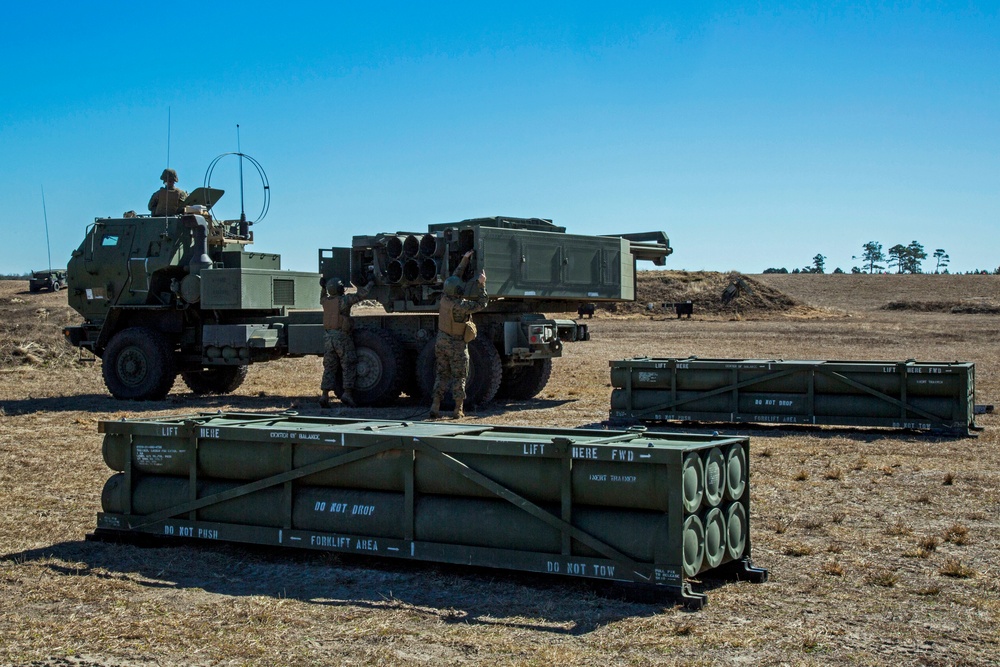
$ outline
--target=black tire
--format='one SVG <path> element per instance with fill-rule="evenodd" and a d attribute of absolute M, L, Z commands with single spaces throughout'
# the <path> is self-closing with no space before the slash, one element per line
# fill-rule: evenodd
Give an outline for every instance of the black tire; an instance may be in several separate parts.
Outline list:
<path fill-rule="evenodd" d="M 237 366 L 218 366 L 195 370 L 183 371 L 181 375 L 184 382 L 193 393 L 198 395 L 213 394 L 227 394 L 231 393 L 241 386 L 248 374 L 248 366 L 241 365 Z"/>
<path fill-rule="evenodd" d="M 52 286 L 52 290 L 53 292 L 57 292 L 61 290 L 62 289 L 62 285 L 59 281 L 55 281 Z"/>
<path fill-rule="evenodd" d="M 387 330 L 363 328 L 353 331 L 353 338 L 358 358 L 356 383 L 353 392 L 354 400 L 358 406 L 383 406 L 390 405 L 398 399 L 404 386 L 406 371 L 404 348 L 394 334 Z M 339 373 L 334 386 L 334 391 L 339 399 L 343 394 L 343 373 Z"/>
<path fill-rule="evenodd" d="M 531 365 L 507 367 L 503 368 L 503 378 L 498 393 L 499 397 L 515 400 L 526 400 L 534 398 L 543 390 L 550 378 L 552 369 L 552 359 L 540 359 L 533 361 Z"/>
<path fill-rule="evenodd" d="M 470 365 L 466 385 L 466 408 L 470 409 L 487 404 L 495 398 L 502 378 L 502 365 L 499 353 L 490 341 L 478 337 L 469 344 Z M 431 340 L 422 349 L 417 361 L 417 378 L 420 384 L 421 396 L 424 403 L 430 403 L 435 379 L 435 340 Z M 442 401 L 442 408 L 449 409 L 455 404 L 449 390 Z"/>
<path fill-rule="evenodd" d="M 171 346 L 160 332 L 144 327 L 132 327 L 123 330 L 113 336 L 102 356 L 102 372 L 106 386 L 114 397 L 123 400 L 162 400 L 170 390 L 177 374 Z"/>

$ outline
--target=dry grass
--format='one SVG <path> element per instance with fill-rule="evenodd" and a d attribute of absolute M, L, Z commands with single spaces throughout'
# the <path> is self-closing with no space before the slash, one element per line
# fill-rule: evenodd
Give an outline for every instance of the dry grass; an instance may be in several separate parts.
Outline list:
<path fill-rule="evenodd" d="M 952 558 L 947 560 L 941 567 L 939 573 L 943 576 L 962 579 L 974 577 L 976 573 L 974 569 L 963 564 L 960 560 Z"/>
<path fill-rule="evenodd" d="M 101 458 L 97 420 L 226 409 L 321 414 L 314 402 L 320 371 L 319 359 L 284 360 L 252 369 L 247 383 L 234 396 L 198 399 L 178 386 L 166 401 L 143 404 L 113 402 L 102 386 L 99 366 L 76 363 L 76 352 L 61 346 L 59 330 L 68 319 L 64 293 L 28 295 L 25 283 L 0 283 L 0 590 L 0 664 L 167 665 L 252 664 L 436 665 L 863 664 L 991 665 L 1000 639 L 1000 604 L 995 545 L 1000 543 L 1000 413 L 977 418 L 986 430 L 975 439 L 943 438 L 870 429 L 741 427 L 752 439 L 751 531 L 755 561 L 773 573 L 767 584 L 734 583 L 709 588 L 710 606 L 696 615 L 662 604 L 619 601 L 570 580 L 302 553 L 272 553 L 234 546 L 151 548 L 86 542 L 108 471 Z M 608 359 L 645 355 L 757 358 L 974 360 L 979 403 L 1000 403 L 1000 346 L 996 345 L 997 316 L 878 310 L 890 301 L 949 300 L 1000 294 L 1000 279 L 990 276 L 800 276 L 758 277 L 792 296 L 815 316 L 799 317 L 796 310 L 747 314 L 740 322 L 721 315 L 680 321 L 637 316 L 593 319 L 591 342 L 567 345 L 543 399 L 492 406 L 469 422 L 574 426 L 602 421 L 608 411 Z M 402 419 L 421 413 L 418 405 L 381 410 L 344 410 L 345 415 Z M 851 316 L 816 317 L 832 308 L 850 311 Z M 814 482 L 795 481 L 801 470 Z M 843 471 L 834 484 L 829 471 Z"/>
<path fill-rule="evenodd" d="M 825 574 L 839 577 L 845 575 L 845 569 L 841 563 L 835 560 L 825 562 L 821 569 L 821 571 Z"/>
<path fill-rule="evenodd" d="M 873 586 L 888 588 L 895 586 L 899 581 L 899 576 L 897 572 L 884 568 L 878 568 L 865 575 L 865 582 Z"/>
<path fill-rule="evenodd" d="M 963 525 L 956 523 L 947 528 L 944 533 L 944 541 L 958 545 L 965 545 L 970 544 L 969 529 Z"/>

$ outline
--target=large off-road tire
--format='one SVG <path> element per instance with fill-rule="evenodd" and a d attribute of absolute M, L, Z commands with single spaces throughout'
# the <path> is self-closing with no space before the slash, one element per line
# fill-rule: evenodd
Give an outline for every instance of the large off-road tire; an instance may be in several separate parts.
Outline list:
<path fill-rule="evenodd" d="M 486 339 L 477 337 L 469 345 L 470 364 L 466 384 L 466 410 L 487 404 L 496 396 L 502 377 L 502 365 L 499 353 L 492 343 Z M 431 340 L 423 348 L 418 358 L 417 367 L 417 376 L 420 386 L 422 400 L 426 403 L 430 403 L 435 379 L 435 340 Z M 442 402 L 442 409 L 450 409 L 454 404 L 450 390 L 445 396 Z"/>
<path fill-rule="evenodd" d="M 163 400 L 172 386 L 177 374 L 171 346 L 160 332 L 144 327 L 132 327 L 123 330 L 113 336 L 102 355 L 102 372 L 106 386 L 114 397 L 123 400 Z"/>
<path fill-rule="evenodd" d="M 506 367 L 503 370 L 503 378 L 497 396 L 515 400 L 527 400 L 535 397 L 543 390 L 550 378 L 552 369 L 552 359 L 539 359 L 533 361 L 531 365 Z"/>
<path fill-rule="evenodd" d="M 358 406 L 383 406 L 390 405 L 398 399 L 404 386 L 406 371 L 404 348 L 394 334 L 387 330 L 363 328 L 353 331 L 353 339 L 358 357 L 356 382 L 353 393 L 354 400 Z M 343 394 L 343 375 L 339 373 L 334 385 L 334 391 L 339 399 Z"/>
<path fill-rule="evenodd" d="M 245 380 L 248 370 L 248 366 L 241 365 L 237 366 L 218 366 L 195 370 L 184 371 L 180 374 L 185 383 L 193 393 L 201 395 L 210 394 L 227 394 L 236 390 Z"/>
<path fill-rule="evenodd" d="M 53 292 L 57 292 L 61 290 L 62 288 L 62 283 L 59 281 L 54 281 L 52 285 L 52 290 Z"/>

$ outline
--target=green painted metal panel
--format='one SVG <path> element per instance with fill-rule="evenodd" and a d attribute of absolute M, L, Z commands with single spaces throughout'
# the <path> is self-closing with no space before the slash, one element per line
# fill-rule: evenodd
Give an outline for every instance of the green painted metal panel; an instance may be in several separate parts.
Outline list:
<path fill-rule="evenodd" d="M 294 533 L 296 546 L 351 551 L 658 584 L 689 594 L 684 579 L 732 562 L 743 575 L 763 576 L 750 566 L 748 439 L 622 431 L 522 428 L 423 422 L 368 421 L 234 413 L 100 423 L 107 465 L 118 472 L 109 479 L 102 495 L 101 530 L 272 543 L 277 528 L 279 544 Z"/>
<path fill-rule="evenodd" d="M 974 423 L 975 383 L 974 364 L 965 362 L 761 360 L 639 357 L 610 362 L 612 387 L 611 418 L 650 421 L 709 421 L 866 426 L 968 432 Z"/>
<path fill-rule="evenodd" d="M 351 249 L 337 248 L 320 250 L 320 271 L 329 278 L 350 275 L 353 284 L 375 283 L 371 298 L 378 300 L 389 312 L 436 310 L 444 279 L 451 275 L 467 251 L 474 251 L 466 275 L 468 295 L 480 270 L 486 270 L 488 291 L 493 299 L 491 307 L 507 312 L 522 311 L 544 304 L 547 309 L 574 309 L 579 302 L 635 300 L 635 264 L 637 257 L 661 263 L 672 251 L 663 233 L 640 234 L 635 241 L 619 236 L 597 236 L 566 234 L 564 228 L 556 227 L 550 221 L 506 218 L 489 218 L 430 225 L 428 232 L 393 232 L 354 237 Z"/>
<path fill-rule="evenodd" d="M 201 307 L 207 309 L 230 310 L 268 310 L 284 307 L 298 309 L 316 309 L 320 307 L 319 298 L 318 275 L 314 273 L 241 268 L 219 268 L 201 272 Z"/>

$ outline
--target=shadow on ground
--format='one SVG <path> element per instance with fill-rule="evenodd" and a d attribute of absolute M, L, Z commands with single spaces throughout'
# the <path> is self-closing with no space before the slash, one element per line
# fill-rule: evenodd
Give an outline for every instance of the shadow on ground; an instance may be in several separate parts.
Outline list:
<path fill-rule="evenodd" d="M 882 440 L 898 440 L 901 436 L 948 440 L 959 440 L 976 437 L 975 432 L 967 433 L 956 431 L 930 431 L 868 427 L 803 425 L 779 425 L 713 422 L 658 422 L 642 424 L 649 432 L 664 433 L 679 433 L 720 436 L 735 436 L 739 435 L 780 438 L 807 435 L 821 439 L 846 438 L 867 442 L 874 442 Z M 578 427 L 589 429 L 611 428 L 617 431 L 641 425 L 634 421 L 606 421 Z"/>
<path fill-rule="evenodd" d="M 91 577 L 157 589 L 199 590 L 227 596 L 266 596 L 322 605 L 358 607 L 385 610 L 398 606 L 415 607 L 422 613 L 438 616 L 442 621 L 524 628 L 560 634 L 581 635 L 623 618 L 654 616 L 677 601 L 658 592 L 656 601 L 623 599 L 622 592 L 609 584 L 479 568 L 326 553 L 294 552 L 272 548 L 197 543 L 199 548 L 173 543 L 169 546 L 77 541 L 2 555 L 0 559 L 20 566 L 33 565 L 58 576 Z"/>
<path fill-rule="evenodd" d="M 85 394 L 55 397 L 28 397 L 23 399 L 0 401 L 0 411 L 9 417 L 45 412 L 135 413 L 173 411 L 183 414 L 223 411 L 228 412 L 281 412 L 291 410 L 303 415 L 398 420 L 419 420 L 428 418 L 428 406 L 418 399 L 404 398 L 391 407 L 368 407 L 350 408 L 335 400 L 330 408 L 320 408 L 317 396 L 295 396 L 197 395 L 189 393 L 172 395 L 161 401 L 120 401 L 107 394 Z M 473 406 L 467 411 L 469 417 L 485 418 L 523 409 L 542 409 L 558 407 L 573 402 L 572 400 L 529 400 L 513 402 L 495 402 L 482 406 Z"/>

